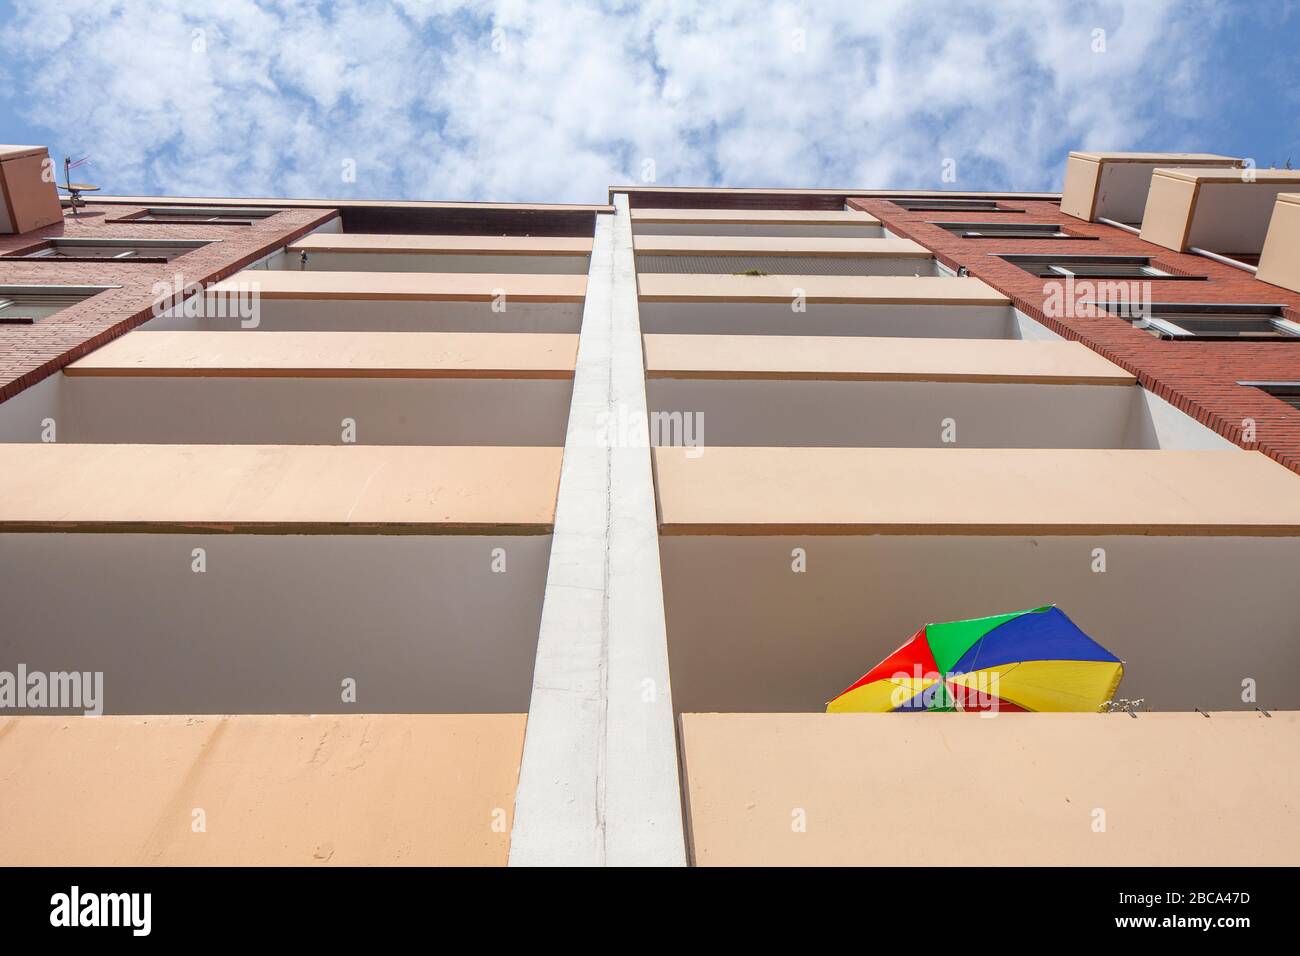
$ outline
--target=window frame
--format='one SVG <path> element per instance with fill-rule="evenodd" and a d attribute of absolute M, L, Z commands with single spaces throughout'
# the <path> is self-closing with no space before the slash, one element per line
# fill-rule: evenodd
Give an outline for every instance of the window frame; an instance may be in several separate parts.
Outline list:
<path fill-rule="evenodd" d="M 1055 240 L 1066 239 L 1094 240 L 1098 237 L 1086 236 L 1075 236 L 1065 233 L 1060 223 L 1018 223 L 1014 221 L 993 223 L 987 222 L 950 222 L 930 221 L 926 224 L 938 226 L 957 238 L 968 239 L 1013 239 L 1018 240 L 1051 239 Z M 1017 231 L 1028 234 L 1014 235 Z M 988 232 L 979 231 L 985 229 L 992 230 Z"/>
<path fill-rule="evenodd" d="M 119 285 L 47 285 L 25 284 L 0 284 L 0 326 L 23 325 L 33 325 L 66 308 L 70 308 L 104 291 L 123 288 Z M 12 306 L 22 307 L 25 299 L 62 299 L 69 300 L 45 316 L 36 317 L 6 314 Z"/>
<path fill-rule="evenodd" d="M 1239 381 L 1237 385 L 1256 388 L 1300 412 L 1300 381 L 1287 382 L 1283 381 Z"/>
<path fill-rule="evenodd" d="M 151 206 L 134 215 L 116 221 L 123 222 L 153 222 L 186 225 L 247 226 L 285 211 L 285 207 L 256 207 L 189 205 Z"/>
<path fill-rule="evenodd" d="M 888 200 L 907 212 L 944 211 L 969 211 L 1007 213 L 1023 213 L 1023 210 L 1003 208 L 997 199 L 946 198 L 941 197 L 899 197 Z"/>
<path fill-rule="evenodd" d="M 989 253 L 1014 265 L 1030 274 L 1042 279 L 1062 279 L 1072 277 L 1079 280 L 1130 280 L 1181 281 L 1209 281 L 1207 276 L 1174 274 L 1163 268 L 1153 264 L 1153 257 L 1136 255 L 1044 254 L 1013 253 Z M 1073 271 L 1068 267 L 1072 264 L 1103 269 L 1108 264 L 1116 266 L 1116 270 L 1094 273 Z M 1127 267 L 1136 267 L 1139 271 L 1127 273 L 1118 270 Z"/>
<path fill-rule="evenodd" d="M 33 261 L 75 261 L 158 263 L 169 262 L 202 247 L 221 240 L 216 238 L 190 239 L 111 237 L 74 237 L 60 236 L 44 240 L 38 245 L 6 254 L 0 258 Z M 72 250 L 77 248 L 89 249 L 122 248 L 122 254 L 105 256 L 60 254 L 60 250 Z M 178 250 L 174 255 L 149 255 L 149 249 Z"/>
<path fill-rule="evenodd" d="M 1149 303 L 1145 314 L 1129 314 L 1131 310 L 1118 308 L 1128 303 L 1092 304 L 1110 314 L 1129 322 L 1136 328 L 1151 332 L 1163 340 L 1174 341 L 1258 342 L 1287 341 L 1300 342 L 1300 323 L 1286 317 L 1285 306 L 1279 304 L 1257 303 L 1169 303 Z M 1228 318 L 1235 315 L 1244 319 L 1263 319 L 1273 326 L 1274 334 L 1247 335 L 1194 331 L 1179 325 L 1177 317 L 1192 318 Z"/>

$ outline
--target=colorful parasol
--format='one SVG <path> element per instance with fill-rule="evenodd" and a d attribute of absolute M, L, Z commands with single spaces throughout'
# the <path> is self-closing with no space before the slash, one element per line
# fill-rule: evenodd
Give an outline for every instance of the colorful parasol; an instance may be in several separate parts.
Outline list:
<path fill-rule="evenodd" d="M 827 712 L 949 711 L 964 710 L 1037 711 L 1098 711 L 1112 697 L 1123 675 L 1122 661 L 1091 639 L 1055 605 L 1000 615 L 923 626 L 911 639 L 828 704 Z"/>

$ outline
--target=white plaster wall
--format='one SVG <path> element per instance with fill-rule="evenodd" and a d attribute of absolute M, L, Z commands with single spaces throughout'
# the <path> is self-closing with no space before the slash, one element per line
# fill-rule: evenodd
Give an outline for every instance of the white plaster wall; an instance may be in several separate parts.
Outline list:
<path fill-rule="evenodd" d="M 340 442 L 343 418 L 356 422 L 356 442 L 363 444 L 440 445 L 563 445 L 572 381 L 566 380 L 479 379 L 127 377 L 64 377 L 58 416 L 60 440 L 81 442 L 334 444 Z M 32 410 L 22 413 L 29 422 L 40 422 Z M 5 420 L 5 406 L 0 406 L 0 421 Z"/>
<path fill-rule="evenodd" d="M 634 235 L 670 235 L 776 237 L 843 238 L 881 238 L 884 230 L 878 225 L 859 225 L 843 226 L 827 225 L 773 224 L 759 225 L 712 223 L 660 223 L 638 222 L 634 220 L 632 230 Z"/>
<path fill-rule="evenodd" d="M 639 307 L 642 333 L 669 333 L 892 336 L 954 338 L 1016 338 L 1014 311 L 1009 305 L 991 306 L 936 304 L 932 305 L 875 305 L 807 303 L 806 312 L 794 312 L 788 303 L 697 303 L 641 301 Z"/>
<path fill-rule="evenodd" d="M 0 533 L 0 669 L 12 671 L 22 662 L 31 670 L 104 671 L 106 713 L 347 713 L 524 712 L 528 705 L 550 536 L 422 535 L 328 535 Z M 341 681 L 347 676 L 357 680 L 357 703 L 341 702 Z M 492 550 L 505 549 L 506 573 L 491 572 Z M 193 548 L 206 549 L 206 573 L 192 571 Z"/>
<path fill-rule="evenodd" d="M 1141 223 L 1144 215 L 1152 175 L 1157 166 L 1170 164 L 1114 162 L 1102 163 L 1095 212 L 1096 217 L 1106 218 L 1123 223 L 1137 225 Z"/>
<path fill-rule="evenodd" d="M 1155 710 L 1254 709 L 1241 699 L 1243 679 L 1257 680 L 1259 704 L 1276 709 L 1300 709 L 1300 591 L 1294 586 L 1300 539 L 1119 536 L 1022 537 L 1021 536 L 666 536 L 660 541 L 675 705 L 679 712 L 816 711 L 926 624 L 1058 603 L 1089 635 L 1127 662 L 1120 697 L 1144 697 Z M 794 548 L 806 549 L 806 573 L 791 571 Z M 1106 572 L 1093 572 L 1097 548 L 1105 550 Z"/>
<path fill-rule="evenodd" d="M 411 272 L 522 274 L 588 274 L 588 256 L 522 255 L 475 255 L 384 253 L 344 253 L 310 251 L 306 271 Z M 291 252 L 279 268 L 300 271 L 300 252 Z"/>
<path fill-rule="evenodd" d="M 1205 183 L 1201 185 L 1193 212 L 1193 221 L 1188 237 L 1188 245 L 1230 255 L 1234 253 L 1256 255 L 1262 251 L 1277 196 L 1283 193 L 1296 192 L 1300 187 L 1295 184 L 1254 183 Z"/>
<path fill-rule="evenodd" d="M 493 311 L 491 302 L 451 302 L 318 299 L 264 299 L 259 302 L 256 328 L 275 331 L 474 331 L 578 332 L 581 319 L 581 302 L 544 303 L 506 302 L 504 312 Z M 241 328 L 240 318 L 197 318 L 163 315 L 144 324 L 141 328 L 152 330 L 228 330 Z"/>
<path fill-rule="evenodd" d="M 1097 448 L 1157 447 L 1132 443 L 1149 437 L 1128 425 L 1143 405 L 1138 387 L 1085 385 L 989 384 L 923 382 L 733 381 L 653 378 L 646 384 L 652 411 L 692 413 L 697 437 L 707 445 L 884 447 Z M 948 418 L 955 424 L 955 442 L 944 442 L 943 435 Z M 661 443 L 677 443 L 668 436 Z"/>

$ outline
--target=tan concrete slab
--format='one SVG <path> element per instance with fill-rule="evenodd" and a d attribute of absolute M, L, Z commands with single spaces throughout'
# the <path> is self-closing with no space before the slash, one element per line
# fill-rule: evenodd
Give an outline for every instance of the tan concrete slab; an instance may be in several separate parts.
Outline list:
<path fill-rule="evenodd" d="M 332 253 L 418 254 L 568 256 L 590 255 L 593 241 L 590 237 L 553 237 L 466 235 L 406 235 L 313 233 L 288 245 L 289 252 Z"/>
<path fill-rule="evenodd" d="M 1122 152 L 1092 151 L 1070 151 L 1069 156 L 1082 158 L 1097 162 L 1134 163 L 1161 163 L 1172 166 L 1200 164 L 1213 165 L 1230 165 L 1240 161 L 1232 157 L 1209 153 Z"/>
<path fill-rule="evenodd" d="M 0 161 L 4 161 L 34 156 L 43 156 L 47 154 L 47 147 L 10 144 L 0 144 Z"/>
<path fill-rule="evenodd" d="M 1146 241 L 1180 252 L 1186 250 L 1198 192 L 1197 182 L 1180 177 L 1159 175 L 1163 170 L 1153 174 L 1144 209 L 1140 237 Z"/>
<path fill-rule="evenodd" d="M 857 210 L 797 210 L 632 208 L 631 213 L 632 223 L 681 223 L 770 225 L 775 224 L 804 225 L 820 225 L 878 227 L 881 222 L 875 217 Z"/>
<path fill-rule="evenodd" d="M 70 376 L 204 377 L 453 378 L 572 379 L 578 340 L 577 334 L 469 332 L 288 332 L 235 330 L 227 331 L 133 331 L 63 369 Z"/>
<path fill-rule="evenodd" d="M 634 251 L 641 254 L 694 256 L 703 255 L 752 255 L 814 257 L 932 258 L 934 253 L 912 240 L 895 238 L 768 237 L 639 235 L 633 238 Z"/>
<path fill-rule="evenodd" d="M 271 533 L 464 533 L 490 529 L 497 533 L 546 533 L 553 523 L 562 449 L 552 447 L 321 445 L 109 445 L 51 444 L 0 444 L 0 472 L 6 476 L 6 491 L 0 498 L 0 531 L 103 531 Z"/>
<path fill-rule="evenodd" d="M 1259 261 L 1256 279 L 1273 284 L 1300 293 L 1300 192 L 1278 195 L 1271 218 L 1265 242 Z"/>
<path fill-rule="evenodd" d="M 896 197 L 923 199 L 939 198 L 1055 199 L 1058 193 L 1015 191 L 1008 192 L 898 189 L 866 189 L 859 187 L 825 188 L 714 187 L 710 186 L 646 186 L 642 184 L 611 185 L 607 189 L 610 199 L 620 193 L 626 193 L 648 203 L 652 200 L 660 200 L 666 208 L 681 195 L 698 196 L 707 200 L 715 197 L 728 200 L 734 197 L 773 199 L 778 200 L 807 197 L 830 198 L 842 201 L 855 198 L 877 198 Z"/>
<path fill-rule="evenodd" d="M 526 718 L 523 714 L 444 715 L 56 717 L 0 717 L 0 865 L 35 866 L 210 865 L 505 865 Z M 196 832 L 196 811 L 202 811 L 202 831 Z"/>
<path fill-rule="evenodd" d="M 642 273 L 637 278 L 640 300 L 650 302 L 723 302 L 790 303 L 801 293 L 808 303 L 843 304 L 963 304 L 990 305 L 1009 304 L 1009 299 L 976 278 L 913 276 L 769 276 Z"/>
<path fill-rule="evenodd" d="M 654 449 L 661 534 L 1026 534 L 1300 535 L 1300 478 L 1258 452 L 1112 449 L 834 448 L 715 447 L 700 449 L 664 447 Z"/>
<path fill-rule="evenodd" d="M 1300 819 L 1294 811 L 1294 794 L 1300 783 L 1300 713 L 1274 712 L 1271 719 L 1256 713 L 1142 713 L 1137 719 L 1117 714 L 1003 714 L 988 720 L 974 714 L 686 714 L 681 716 L 681 741 L 694 860 L 699 865 L 859 865 L 892 866 L 1047 865 L 1291 865 L 1300 854 Z"/>
<path fill-rule="evenodd" d="M 541 212 L 579 212 L 604 213 L 612 212 L 612 206 L 607 204 L 525 203 L 378 200 L 372 199 L 228 197 L 122 196 L 122 195 L 96 197 L 96 202 L 150 206 L 182 205 L 187 206 L 213 206 L 309 208 L 330 207 L 341 209 L 357 208 L 450 210 L 471 212 L 478 211 Z"/>
<path fill-rule="evenodd" d="M 580 302 L 585 296 L 587 277 L 583 275 L 548 274 L 334 272 L 314 272 L 263 270 L 246 270 L 210 287 L 215 294 L 246 294 L 250 289 L 265 299 L 337 299 L 447 301 L 492 301 L 504 293 L 508 300 L 520 302 Z"/>
<path fill-rule="evenodd" d="M 1212 167 L 1207 168 L 1170 166 L 1159 168 L 1153 175 L 1195 183 L 1239 183 L 1247 185 L 1254 183 L 1291 184 L 1300 184 L 1300 170 L 1242 168 L 1230 166 Z"/>
<path fill-rule="evenodd" d="M 1025 383 L 1134 385 L 1136 378 L 1078 342 L 1002 340 L 792 336 L 652 334 L 644 336 L 647 378 L 751 379 L 850 381 L 1018 382 Z"/>

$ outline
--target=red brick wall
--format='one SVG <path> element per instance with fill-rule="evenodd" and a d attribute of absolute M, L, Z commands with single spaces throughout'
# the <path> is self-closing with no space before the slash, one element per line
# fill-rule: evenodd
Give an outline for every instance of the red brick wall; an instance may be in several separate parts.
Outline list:
<path fill-rule="evenodd" d="M 1012 299 L 1023 312 L 1067 339 L 1080 341 L 1137 376 L 1141 384 L 1220 434 L 1247 448 L 1256 448 L 1295 471 L 1300 471 L 1300 412 L 1256 388 L 1239 386 L 1238 381 L 1300 381 L 1300 341 L 1236 342 L 1162 341 L 1115 316 L 1048 318 L 1044 313 L 1045 281 L 989 253 L 1035 253 L 1071 255 L 1144 255 L 1174 274 L 1207 276 L 1207 281 L 1152 280 L 1151 301 L 1285 304 L 1290 319 L 1300 319 L 1300 295 L 1255 279 L 1251 274 L 1195 255 L 1174 253 L 1115 227 L 1084 222 L 1062 214 L 1057 203 L 1042 201 L 1006 201 L 1002 205 L 1024 213 L 956 212 L 909 212 L 884 199 L 851 199 L 848 205 L 878 217 L 892 232 L 927 246 L 950 268 L 962 267 Z M 1093 240 L 961 239 L 930 222 L 1057 222 L 1074 235 L 1099 237 Z M 1243 442 L 1243 420 L 1255 421 L 1255 442 Z"/>
<path fill-rule="evenodd" d="M 0 402 L 9 398 L 103 344 L 150 319 L 155 281 L 170 281 L 179 271 L 187 282 L 204 283 L 224 278 L 336 215 L 335 210 L 289 209 L 244 227 L 111 221 L 142 211 L 141 207 L 90 204 L 76 217 L 65 215 L 64 222 L 19 235 L 0 235 L 0 284 L 71 285 L 120 285 L 29 326 L 0 326 Z M 3 254 L 39 244 L 41 240 L 59 236 L 121 238 L 217 238 L 222 239 L 163 264 L 104 261 L 91 263 L 7 259 Z"/>

